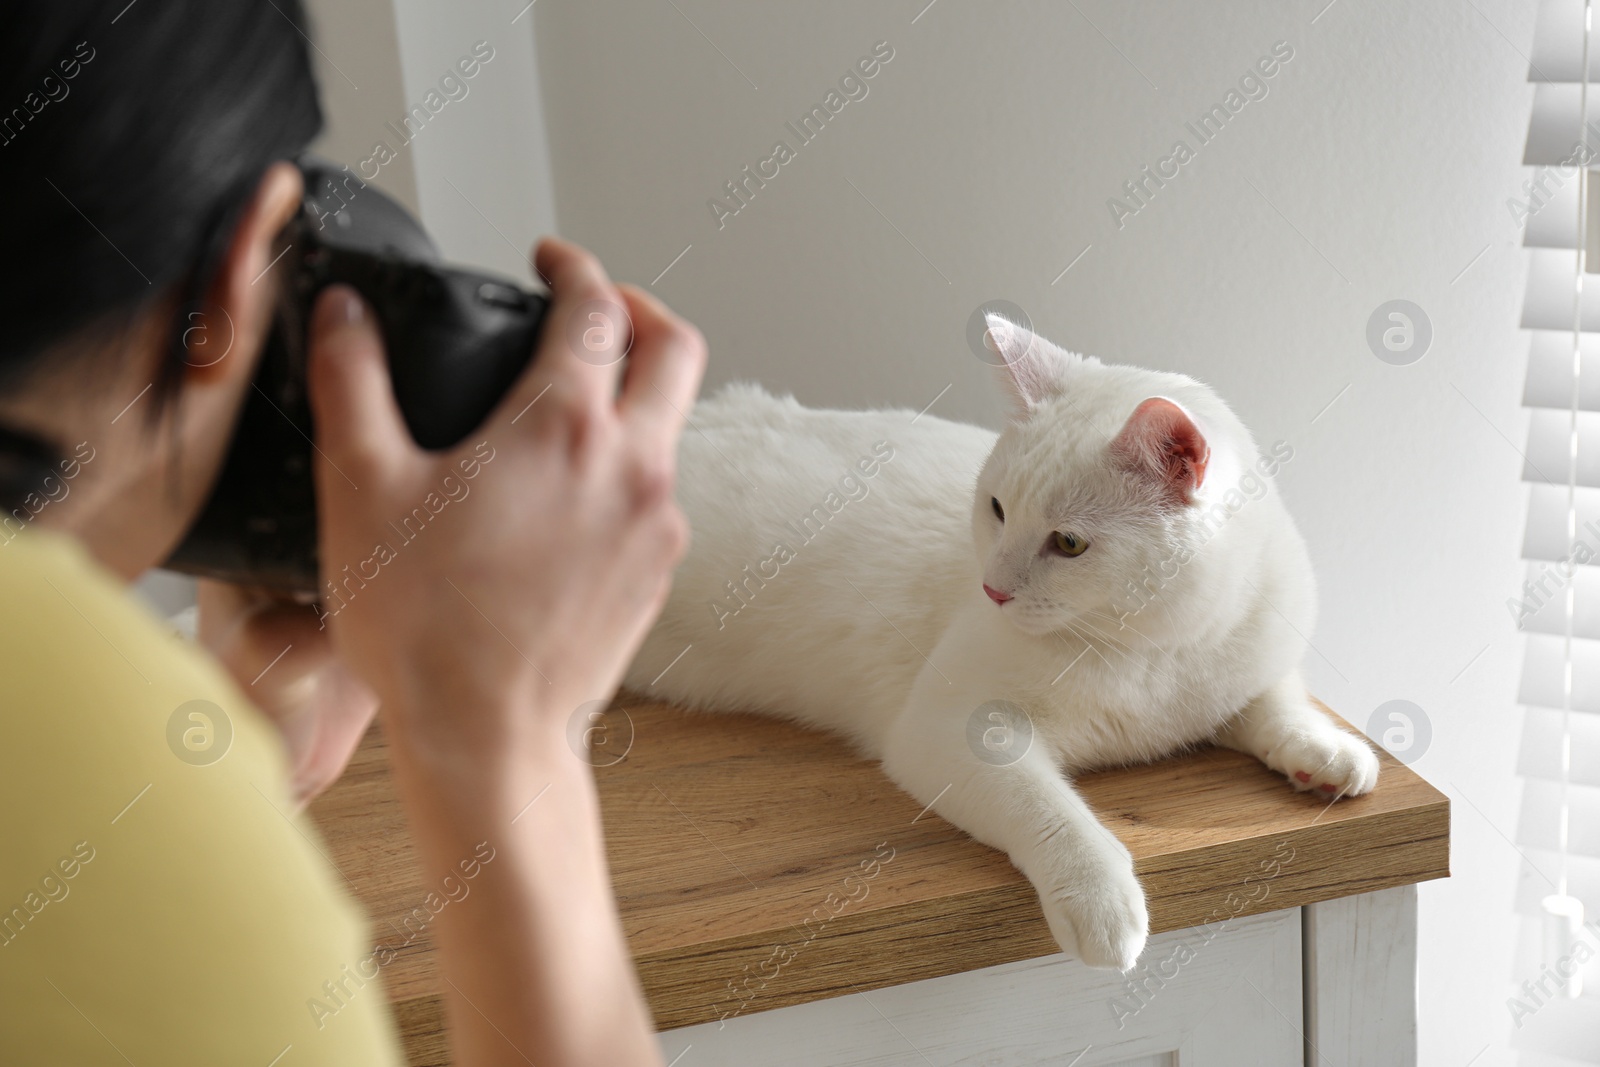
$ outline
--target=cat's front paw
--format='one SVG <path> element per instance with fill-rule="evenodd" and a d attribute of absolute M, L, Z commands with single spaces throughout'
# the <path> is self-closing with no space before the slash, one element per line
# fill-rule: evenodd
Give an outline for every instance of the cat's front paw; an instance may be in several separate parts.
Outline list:
<path fill-rule="evenodd" d="M 1064 952 L 1078 957 L 1090 966 L 1113 968 L 1126 972 L 1133 968 L 1146 943 L 1149 923 L 1144 894 L 1129 864 L 1125 869 L 1112 868 L 1097 873 L 1092 877 L 1076 877 L 1072 884 L 1058 889 L 1041 892 L 1041 905 L 1050 930 Z"/>
<path fill-rule="evenodd" d="M 1297 790 L 1316 792 L 1335 798 L 1361 795 L 1371 791 L 1378 782 L 1379 760 L 1364 740 L 1335 728 L 1294 735 L 1273 753 L 1273 766 L 1285 774 Z"/>

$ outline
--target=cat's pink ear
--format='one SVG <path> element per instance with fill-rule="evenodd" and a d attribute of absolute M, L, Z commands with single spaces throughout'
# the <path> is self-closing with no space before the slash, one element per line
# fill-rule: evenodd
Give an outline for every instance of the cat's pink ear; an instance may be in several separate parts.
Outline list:
<path fill-rule="evenodd" d="M 1112 453 L 1131 468 L 1150 479 L 1166 501 L 1177 504 L 1189 502 L 1194 492 L 1202 485 L 1210 455 L 1209 445 L 1196 423 L 1180 405 L 1165 397 L 1151 397 L 1141 402 L 1111 444 Z"/>
<path fill-rule="evenodd" d="M 986 315 L 987 328 L 983 340 L 985 348 L 996 357 L 993 361 L 1001 370 L 1000 379 L 1006 391 L 1012 417 L 1020 417 L 1041 400 L 1058 392 L 1064 376 L 1074 357 L 1024 326 L 1015 323 L 996 313 L 991 312 Z"/>

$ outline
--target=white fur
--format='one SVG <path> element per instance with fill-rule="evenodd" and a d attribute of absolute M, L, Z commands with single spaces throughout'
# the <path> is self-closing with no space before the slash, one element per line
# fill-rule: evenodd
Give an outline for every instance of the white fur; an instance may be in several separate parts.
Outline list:
<path fill-rule="evenodd" d="M 1159 758 L 1208 739 L 1252 753 L 1302 787 L 1355 795 L 1374 787 L 1378 762 L 1364 742 L 1338 729 L 1307 701 L 1298 666 L 1315 611 L 1314 583 L 1301 537 L 1261 471 L 1274 465 L 1213 391 L 1192 379 L 1075 356 L 1012 324 L 990 319 L 1012 414 L 1001 434 L 904 410 L 818 411 L 750 386 L 732 386 L 697 405 L 681 446 L 678 498 L 695 532 L 667 606 L 626 677 L 628 687 L 701 709 L 766 712 L 839 733 L 879 760 L 895 783 L 976 838 L 1006 852 L 1038 889 L 1047 921 L 1063 949 L 1095 965 L 1131 968 L 1147 938 L 1147 913 L 1130 855 L 1078 797 L 1070 778 L 1087 769 Z M 1177 404 L 1210 446 L 1202 482 L 1174 500 L 1159 471 L 1164 442 L 1124 426 L 1150 396 Z M 1020 705 L 1031 723 L 1032 743 L 1002 759 L 981 760 L 971 738 L 999 720 L 978 709 L 997 699 Z M 1088 538 L 1089 549 L 1071 558 L 1045 548 L 1055 530 Z M 1001 606 L 984 594 L 984 583 L 1014 595 Z M 1005 522 L 995 517 L 990 498 L 1003 502 Z"/>

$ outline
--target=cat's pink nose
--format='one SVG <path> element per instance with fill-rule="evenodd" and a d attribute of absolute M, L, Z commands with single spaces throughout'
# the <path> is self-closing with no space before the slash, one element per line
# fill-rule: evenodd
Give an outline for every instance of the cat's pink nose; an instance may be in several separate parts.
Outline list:
<path fill-rule="evenodd" d="M 997 604 L 1003 604 L 1013 599 L 1012 594 L 1002 592 L 991 587 L 984 583 L 982 587 L 989 598 Z"/>

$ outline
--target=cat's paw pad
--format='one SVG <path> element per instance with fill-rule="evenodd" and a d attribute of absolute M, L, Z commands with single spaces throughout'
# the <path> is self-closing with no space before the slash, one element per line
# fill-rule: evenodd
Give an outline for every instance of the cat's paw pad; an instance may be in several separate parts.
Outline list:
<path fill-rule="evenodd" d="M 1331 799 L 1348 796 L 1358 796 L 1371 791 L 1378 781 L 1379 760 L 1365 741 L 1341 730 L 1297 735 L 1279 748 L 1273 761 L 1298 790 L 1318 793 Z"/>
<path fill-rule="evenodd" d="M 1093 887 L 1080 886 L 1041 897 L 1044 914 L 1052 933 L 1064 952 L 1078 957 L 1089 966 L 1111 968 L 1126 972 L 1133 968 L 1144 948 L 1148 935 L 1148 914 L 1142 889 L 1129 869 L 1104 879 Z"/>

